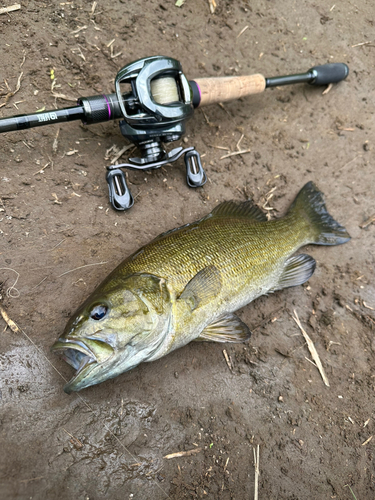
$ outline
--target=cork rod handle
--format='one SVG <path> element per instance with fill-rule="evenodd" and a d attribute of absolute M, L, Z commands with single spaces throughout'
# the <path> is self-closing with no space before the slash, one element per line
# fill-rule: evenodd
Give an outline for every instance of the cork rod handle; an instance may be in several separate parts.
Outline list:
<path fill-rule="evenodd" d="M 194 80 L 198 87 L 200 94 L 200 106 L 205 105 L 224 102 L 240 98 L 248 95 L 260 93 L 264 91 L 266 87 L 266 81 L 264 76 L 260 74 L 253 74 L 255 75 L 243 76 L 238 76 L 207 78 L 198 79 Z"/>

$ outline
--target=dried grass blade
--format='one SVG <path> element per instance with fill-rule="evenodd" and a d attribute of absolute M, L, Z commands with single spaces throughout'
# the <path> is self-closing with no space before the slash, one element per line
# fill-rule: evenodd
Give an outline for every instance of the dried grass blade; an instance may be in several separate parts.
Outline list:
<path fill-rule="evenodd" d="M 307 343 L 307 345 L 311 354 L 313 359 L 315 362 L 323 380 L 326 386 L 330 387 L 328 379 L 324 371 L 320 358 L 312 341 L 308 335 L 303 328 L 301 324 L 298 316 L 296 310 L 294 310 L 294 312 L 295 318 L 293 315 L 292 317 L 300 329 Z"/>

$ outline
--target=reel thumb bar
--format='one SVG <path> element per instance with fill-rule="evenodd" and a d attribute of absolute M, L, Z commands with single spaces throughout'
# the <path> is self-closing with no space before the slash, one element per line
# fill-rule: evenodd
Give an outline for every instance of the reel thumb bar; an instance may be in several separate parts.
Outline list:
<path fill-rule="evenodd" d="M 193 101 L 194 107 L 233 100 L 249 95 L 263 92 L 266 88 L 301 83 L 308 83 L 312 85 L 327 85 L 331 83 L 337 83 L 345 79 L 349 73 L 349 67 L 344 63 L 332 63 L 313 67 L 305 73 L 276 77 L 266 78 L 260 74 L 256 74 L 247 76 L 229 77 L 206 78 L 198 79 L 189 82 L 193 92 Z"/>

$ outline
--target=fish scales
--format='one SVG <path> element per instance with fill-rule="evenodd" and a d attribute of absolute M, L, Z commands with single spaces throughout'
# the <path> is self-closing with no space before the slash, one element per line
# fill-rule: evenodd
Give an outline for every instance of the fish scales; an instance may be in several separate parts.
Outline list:
<path fill-rule="evenodd" d="M 112 378 L 144 362 L 153 361 L 194 340 L 228 342 L 246 341 L 252 335 L 247 326 L 232 313 L 261 295 L 288 287 L 300 285 L 308 280 L 314 272 L 316 262 L 311 256 L 302 253 L 295 255 L 296 251 L 305 244 L 336 245 L 349 241 L 350 237 L 343 226 L 336 222 L 327 211 L 322 194 L 314 184 L 309 182 L 301 190 L 285 216 L 268 222 L 264 213 L 250 202 L 224 202 L 201 220 L 167 232 L 159 236 L 123 261 L 99 286 L 77 310 L 69 321 L 63 334 L 51 348 L 76 369 L 76 373 L 63 390 L 69 393 Z"/>
<path fill-rule="evenodd" d="M 186 284 L 201 270 L 210 265 L 215 265 L 221 273 L 227 293 L 232 293 L 249 281 L 257 283 L 263 280 L 265 275 L 270 271 L 277 272 L 286 258 L 306 242 L 306 222 L 292 216 L 280 220 L 261 222 L 236 218 L 207 219 L 180 229 L 156 239 L 131 256 L 113 271 L 112 275 L 126 276 L 133 273 L 145 272 L 155 274 L 168 280 L 175 289 L 176 294 L 181 293 Z"/>

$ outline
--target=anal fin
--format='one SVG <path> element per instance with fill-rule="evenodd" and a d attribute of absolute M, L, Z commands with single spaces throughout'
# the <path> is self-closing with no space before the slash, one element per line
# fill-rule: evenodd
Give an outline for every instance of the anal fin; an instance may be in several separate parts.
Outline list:
<path fill-rule="evenodd" d="M 221 315 L 214 323 L 207 326 L 201 333 L 199 337 L 194 340 L 199 341 L 231 342 L 243 342 L 249 339 L 252 334 L 246 324 L 241 321 L 236 315 L 232 314 Z"/>
<path fill-rule="evenodd" d="M 279 279 L 278 283 L 269 291 L 271 292 L 285 288 L 300 285 L 306 282 L 311 276 L 314 272 L 316 265 L 316 261 L 310 256 L 306 254 L 299 254 L 291 257 L 286 261 L 284 269 L 282 274 Z"/>

